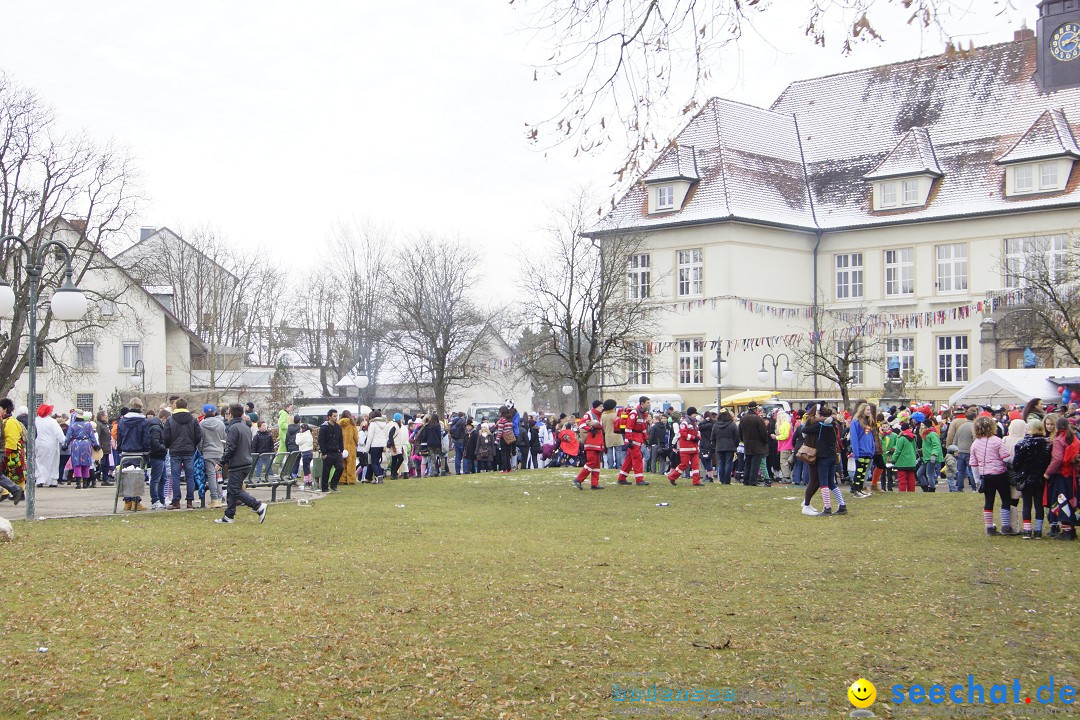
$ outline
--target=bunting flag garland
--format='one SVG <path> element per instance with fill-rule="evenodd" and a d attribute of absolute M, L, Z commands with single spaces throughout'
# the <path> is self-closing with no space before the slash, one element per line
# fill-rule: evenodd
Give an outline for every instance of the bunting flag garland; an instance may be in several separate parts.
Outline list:
<path fill-rule="evenodd" d="M 852 325 L 836 331 L 841 337 L 856 335 L 872 337 L 900 331 L 927 328 L 955 321 L 968 319 L 977 314 L 987 316 L 1004 307 L 1021 306 L 1033 302 L 1031 289 L 987 291 L 985 299 L 944 309 L 909 313 L 858 313 L 850 310 L 822 308 L 822 312 Z M 788 319 L 811 319 L 815 309 L 810 305 L 775 305 L 730 295 L 725 295 L 671 304 L 670 309 L 676 311 L 703 308 L 708 302 L 714 310 L 719 300 L 736 300 L 742 309 L 756 314 Z M 815 332 L 792 333 L 746 338 L 720 340 L 722 353 L 729 354 L 733 352 L 796 346 L 808 340 L 812 343 L 820 343 L 827 333 L 821 331 Z M 645 354 L 654 355 L 669 351 L 678 344 L 678 340 L 668 341 L 649 341 L 645 343 Z M 718 341 L 713 340 L 702 343 L 710 350 L 715 350 Z"/>

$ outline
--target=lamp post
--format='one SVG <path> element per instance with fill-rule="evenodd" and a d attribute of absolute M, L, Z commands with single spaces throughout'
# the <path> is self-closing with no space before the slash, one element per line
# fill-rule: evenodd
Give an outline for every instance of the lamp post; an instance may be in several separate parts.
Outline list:
<path fill-rule="evenodd" d="M 568 398 L 571 396 L 574 390 L 574 386 L 568 382 L 561 386 L 561 391 L 564 396 Z"/>
<path fill-rule="evenodd" d="M 28 437 L 26 455 L 26 520 L 33 520 L 35 516 L 35 446 L 37 405 L 36 401 L 37 309 L 41 279 L 47 252 L 54 249 L 63 255 L 65 266 L 65 279 L 63 285 L 54 291 L 51 301 L 53 316 L 60 321 L 75 321 L 84 316 L 87 309 L 87 298 L 74 284 L 71 263 L 72 253 L 66 245 L 56 240 L 50 240 L 44 243 L 35 251 L 20 236 L 8 235 L 0 238 L 0 250 L 12 243 L 21 249 L 27 260 L 25 271 L 29 279 L 28 331 Z M 0 317 L 12 317 L 16 300 L 13 288 L 6 280 L 0 277 Z"/>
<path fill-rule="evenodd" d="M 717 379 L 717 414 L 722 410 L 722 382 L 724 377 L 728 374 L 729 368 L 729 364 L 723 357 L 721 351 L 721 339 L 719 336 L 716 342 L 716 359 L 712 362 L 714 374 Z"/>
<path fill-rule="evenodd" d="M 766 382 L 768 375 L 765 361 L 767 357 L 771 362 L 773 370 L 774 387 L 774 391 L 778 389 L 777 375 L 780 359 L 783 358 L 785 366 L 782 375 L 786 382 L 790 382 L 793 378 L 794 374 L 790 367 L 789 359 L 786 353 L 780 353 L 774 357 L 771 353 L 766 353 L 762 360 L 762 368 L 757 372 L 758 379 L 762 382 Z"/>
<path fill-rule="evenodd" d="M 359 419 L 362 414 L 361 408 L 362 406 L 362 400 L 361 395 L 362 391 L 368 387 L 370 381 L 368 376 L 362 370 L 361 373 L 353 378 L 353 383 L 357 389 L 357 421 L 359 424 Z"/>
<path fill-rule="evenodd" d="M 145 366 L 143 361 L 140 359 L 135 362 L 133 371 L 129 379 L 132 385 L 140 388 L 140 393 L 145 394 Z"/>

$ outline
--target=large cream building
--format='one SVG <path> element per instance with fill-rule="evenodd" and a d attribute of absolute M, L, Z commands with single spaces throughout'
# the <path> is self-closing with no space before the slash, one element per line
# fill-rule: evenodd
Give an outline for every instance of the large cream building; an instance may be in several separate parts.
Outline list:
<path fill-rule="evenodd" d="M 786 352 L 795 372 L 796 346 L 810 338 L 815 293 L 825 316 L 820 329 L 840 329 L 855 315 L 867 319 L 866 342 L 907 370 L 925 373 L 921 399 L 942 401 L 986 368 L 1018 366 L 1025 348 L 1003 329 L 1020 281 L 1007 269 L 1021 266 L 1032 253 L 1060 254 L 1080 224 L 1080 171 L 1072 167 L 1080 154 L 1072 124 L 1080 121 L 1080 41 L 1066 29 L 1080 18 L 1080 3 L 1041 2 L 1038 32 L 1019 30 L 1012 42 L 792 83 L 768 109 L 713 98 L 680 132 L 671 146 L 588 235 L 636 232 L 644 238 L 641 253 L 628 263 L 628 294 L 645 294 L 659 306 L 659 331 L 640 341 L 640 360 L 628 367 L 626 393 L 679 394 L 689 406 L 716 401 L 716 340 L 729 367 L 722 390 L 773 389 L 773 357 Z M 885 370 L 875 362 L 857 366 L 851 396 L 881 396 Z M 806 371 L 784 380 L 785 358 L 779 357 L 778 390 L 792 398 L 814 396 L 814 380 Z M 819 379 L 817 397 L 838 397 L 837 387 Z M 1054 364 L 1051 352 L 1040 351 L 1041 363 Z M 758 380 L 764 363 L 768 380 Z"/>

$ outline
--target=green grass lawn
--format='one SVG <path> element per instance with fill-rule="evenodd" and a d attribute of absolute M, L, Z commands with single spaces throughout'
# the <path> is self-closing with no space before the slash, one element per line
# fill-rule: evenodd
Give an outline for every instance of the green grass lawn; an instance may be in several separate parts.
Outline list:
<path fill-rule="evenodd" d="M 565 469 L 401 481 L 351 487 L 308 508 L 279 502 L 261 527 L 245 508 L 234 526 L 215 526 L 211 510 L 16 524 L 17 540 L 0 546 L 0 583 L 6 603 L 0 624 L 0 717 L 97 718 L 615 718 L 626 704 L 612 701 L 612 684 L 633 685 L 629 673 L 655 671 L 663 687 L 774 690 L 794 683 L 804 695 L 828 693 L 829 717 L 847 716 L 846 686 L 863 676 L 878 686 L 877 716 L 891 716 L 888 687 L 896 683 L 960 683 L 971 673 L 986 686 L 1018 678 L 1032 690 L 1050 679 L 1077 685 L 1076 543 L 984 537 L 979 495 L 889 493 L 850 502 L 851 516 L 827 518 L 802 517 L 792 487 L 670 486 L 657 475 L 649 488 L 618 487 L 605 472 L 605 492 L 576 491 Z M 718 704 L 694 703 L 698 716 Z"/>

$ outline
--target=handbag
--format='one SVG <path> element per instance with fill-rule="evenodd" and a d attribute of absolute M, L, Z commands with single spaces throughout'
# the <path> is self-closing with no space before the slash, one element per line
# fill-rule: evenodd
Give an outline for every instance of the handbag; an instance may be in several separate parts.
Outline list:
<path fill-rule="evenodd" d="M 816 461 L 818 452 L 816 447 L 811 447 L 804 441 L 796 455 L 796 459 L 800 460 L 809 465 L 816 464 Z M 823 429 L 819 423 L 819 431 L 817 439 L 817 442 L 820 443 L 821 433 Z"/>

